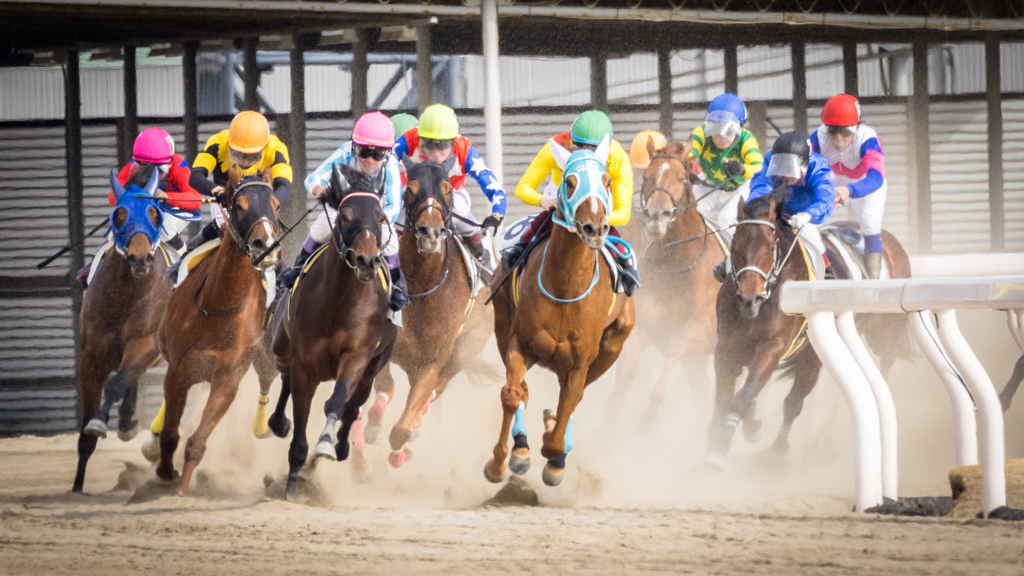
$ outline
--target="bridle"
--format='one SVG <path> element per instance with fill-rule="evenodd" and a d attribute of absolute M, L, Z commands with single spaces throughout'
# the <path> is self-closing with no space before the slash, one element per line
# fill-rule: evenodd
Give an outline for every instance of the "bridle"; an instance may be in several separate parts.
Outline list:
<path fill-rule="evenodd" d="M 452 211 L 450 206 L 443 195 L 427 194 L 421 190 L 417 192 L 415 204 L 405 201 L 406 211 L 406 230 L 410 231 L 417 240 L 419 239 L 415 224 L 422 215 L 429 210 L 434 209 L 440 213 L 445 226 L 441 232 L 441 239 L 444 239 L 451 234 L 452 218 Z M 421 200 L 418 198 L 423 195 L 427 196 Z"/>
<path fill-rule="evenodd" d="M 350 249 L 336 228 L 327 210 L 326 204 L 322 203 L 321 204 L 331 230 L 332 241 L 342 261 L 346 263 L 351 269 L 355 270 L 356 266 L 348 261 L 344 254 Z M 340 215 L 341 209 L 345 202 L 352 198 L 361 197 L 368 197 L 373 198 L 379 205 L 380 199 L 378 195 L 371 192 L 349 192 L 340 200 L 336 213 Z M 383 249 L 382 235 L 375 234 L 378 246 L 378 257 Z M 365 230 L 373 231 L 365 225 L 354 232 L 356 235 Z"/>
<path fill-rule="evenodd" d="M 247 239 L 243 239 L 240 232 L 237 227 L 238 223 L 233 214 L 229 214 L 230 210 L 226 211 L 223 205 L 218 202 L 218 207 L 225 219 L 226 226 L 236 247 L 240 250 L 248 255 L 252 259 L 260 256 L 261 252 L 253 248 Z M 243 183 L 234 190 L 232 197 L 232 204 L 237 197 L 238 192 L 248 187 L 255 186 L 272 190 L 272 187 L 263 179 Z M 258 225 L 263 224 L 269 226 L 272 231 L 276 232 L 277 228 L 276 223 L 266 216 L 261 216 L 249 225 L 249 230 Z"/>
<path fill-rule="evenodd" d="M 747 224 L 768 226 L 773 231 L 774 245 L 772 252 L 773 256 L 773 262 L 767 273 L 758 266 L 748 265 L 737 271 L 731 272 L 734 282 L 738 284 L 738 279 L 741 274 L 748 271 L 756 273 L 764 279 L 765 283 L 762 292 L 754 296 L 765 300 L 769 299 L 785 265 L 798 241 L 799 232 L 797 233 L 784 257 L 780 258 L 781 252 L 776 224 L 765 220 L 751 219 L 738 222 L 737 227 Z"/>
<path fill-rule="evenodd" d="M 642 190 L 641 197 L 641 218 L 647 219 L 647 207 L 654 194 L 658 192 L 663 192 L 671 199 L 673 208 L 670 222 L 697 202 L 696 200 L 681 207 L 687 196 L 686 191 L 688 183 L 685 177 L 679 181 L 684 185 L 684 194 L 677 200 L 666 188 L 658 186 L 650 189 L 650 194 L 644 195 L 645 190 Z M 673 160 L 679 162 L 683 167 L 685 174 L 689 174 L 684 161 L 680 158 L 676 156 L 668 154 L 656 154 L 650 157 L 651 162 L 657 159 Z"/>

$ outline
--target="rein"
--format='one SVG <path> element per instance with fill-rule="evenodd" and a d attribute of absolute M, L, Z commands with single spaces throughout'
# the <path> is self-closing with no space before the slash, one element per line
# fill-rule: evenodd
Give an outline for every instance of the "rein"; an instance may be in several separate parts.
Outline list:
<path fill-rule="evenodd" d="M 739 275 L 746 271 L 754 272 L 762 277 L 765 281 L 765 285 L 762 292 L 759 296 L 766 300 L 770 298 L 772 290 L 798 241 L 799 231 L 795 234 L 794 239 L 785 255 L 780 261 L 779 256 L 780 252 L 779 239 L 775 234 L 777 231 L 776 225 L 770 221 L 756 220 L 743 220 L 737 223 L 736 226 L 745 224 L 762 225 L 768 226 L 772 229 L 775 240 L 775 244 L 773 252 L 773 263 L 767 274 L 759 267 L 752 265 L 745 266 L 739 270 L 732 273 L 734 280 L 738 282 Z"/>
<path fill-rule="evenodd" d="M 327 210 L 326 203 L 320 202 L 322 207 L 331 231 L 332 241 L 341 258 L 352 270 L 356 268 L 344 258 L 344 252 L 347 247 L 337 230 Z M 340 212 L 342 206 L 346 200 L 356 197 L 371 197 L 375 199 L 379 202 L 381 197 L 371 192 L 350 192 L 343 197 L 339 203 L 337 212 Z M 378 242 L 378 255 L 383 249 L 383 242 Z"/>
<path fill-rule="evenodd" d="M 197 290 L 194 296 L 194 306 L 199 312 L 205 316 L 227 316 L 239 313 L 246 305 L 251 295 L 251 291 L 248 292 L 244 301 L 238 307 L 228 310 L 222 310 L 208 311 L 202 308 L 199 304 L 199 298 L 209 276 L 208 274 L 203 280 L 200 286 Z"/>
<path fill-rule="evenodd" d="M 593 279 L 590 285 L 582 295 L 569 299 L 562 299 L 555 297 L 548 292 L 544 286 L 541 278 L 546 260 L 547 251 L 550 241 L 545 245 L 541 264 L 538 271 L 537 279 L 539 287 L 542 293 L 550 299 L 560 303 L 575 303 L 587 297 L 592 291 L 598 283 L 600 275 L 599 264 L 600 266 L 600 251 L 595 251 L 595 263 Z"/>

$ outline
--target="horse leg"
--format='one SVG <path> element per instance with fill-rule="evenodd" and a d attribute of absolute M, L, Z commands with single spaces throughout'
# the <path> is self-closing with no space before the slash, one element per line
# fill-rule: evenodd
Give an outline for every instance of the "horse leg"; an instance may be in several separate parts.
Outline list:
<path fill-rule="evenodd" d="M 397 459 L 405 444 L 413 439 L 413 431 L 418 431 L 419 420 L 427 405 L 435 391 L 439 370 L 438 365 L 430 365 L 421 370 L 414 370 L 409 372 L 410 382 L 409 395 L 402 414 L 392 430 L 389 439 L 392 450 L 389 460 L 393 460 L 391 465 L 401 465 Z"/>
<path fill-rule="evenodd" d="M 650 344 L 648 331 L 642 330 L 634 336 L 630 344 L 630 349 L 625 357 L 621 358 L 616 368 L 614 385 L 606 403 L 604 415 L 604 427 L 612 429 L 619 419 L 627 401 L 627 393 L 635 378 L 641 355 Z"/>
<path fill-rule="evenodd" d="M 287 437 L 291 429 L 292 423 L 287 417 L 285 413 L 287 404 L 291 391 L 290 373 L 286 371 L 281 372 L 282 385 L 278 401 L 274 411 L 268 420 L 268 426 L 273 431 L 274 435 L 280 438 Z"/>
<path fill-rule="evenodd" d="M 305 463 L 309 448 L 306 436 L 308 420 L 313 396 L 316 386 L 310 383 L 307 378 L 297 367 L 293 366 L 290 375 L 294 428 L 288 454 L 289 470 L 286 491 L 286 500 L 291 500 L 295 498 L 299 472 Z"/>
<path fill-rule="evenodd" d="M 509 451 L 507 443 L 512 426 L 513 419 L 521 404 L 524 408 L 528 401 L 528 390 L 525 385 L 524 376 L 528 369 L 526 362 L 519 349 L 518 340 L 514 338 L 508 342 L 508 348 L 505 355 L 506 373 L 506 382 L 501 391 L 500 397 L 503 410 L 503 418 L 498 440 L 493 450 L 493 457 L 484 468 L 484 474 L 488 481 L 495 483 L 501 482 L 504 478 L 506 473 L 506 465 L 505 461 Z M 522 441 L 516 439 L 516 448 L 519 452 L 516 465 L 522 468 L 522 458 L 528 459 L 528 447 L 524 428 L 521 432 Z"/>
<path fill-rule="evenodd" d="M 382 432 L 382 423 L 385 409 L 394 395 L 394 381 L 391 371 L 391 364 L 387 363 L 377 376 L 374 382 L 374 388 L 378 391 L 375 400 L 367 415 L 367 421 L 363 431 L 365 442 L 371 444 L 377 444 Z"/>
<path fill-rule="evenodd" d="M 578 404 L 582 399 L 586 380 L 587 370 L 578 366 L 565 377 L 560 377 L 560 391 L 559 400 L 552 427 L 550 411 L 545 414 L 546 431 L 543 436 L 543 444 L 541 453 L 548 461 L 543 471 L 542 478 L 545 484 L 549 486 L 556 486 L 560 484 L 564 476 L 566 454 L 571 447 L 570 423 L 574 412 Z"/>
<path fill-rule="evenodd" d="M 822 365 L 820 360 L 812 348 L 808 348 L 802 351 L 797 359 L 794 383 L 784 402 L 784 419 L 772 448 L 775 453 L 782 455 L 787 454 L 789 449 L 788 437 L 793 423 L 797 416 L 801 413 L 805 399 L 813 389 L 817 382 Z"/>
<path fill-rule="evenodd" d="M 771 377 L 778 365 L 779 359 L 783 353 L 784 345 L 776 341 L 758 348 L 755 352 L 745 383 L 729 403 L 725 426 L 718 439 L 719 456 L 723 458 L 728 452 L 733 434 L 743 419 L 752 416 L 756 398 Z M 757 422 L 758 428 L 761 423 Z"/>
<path fill-rule="evenodd" d="M 369 462 L 363 455 L 364 449 L 361 426 L 362 405 L 366 402 L 373 388 L 374 375 L 372 370 L 367 370 L 356 386 L 344 409 L 342 416 L 342 425 L 338 433 L 337 454 L 340 460 L 345 460 L 349 455 L 349 438 L 352 437 L 352 447 L 355 454 L 351 469 L 353 481 L 360 483 L 364 483 L 369 480 L 371 472 Z"/>
<path fill-rule="evenodd" d="M 180 438 L 179 427 L 191 383 L 185 379 L 181 369 L 175 364 L 169 364 L 164 382 L 164 401 L 162 429 L 159 434 L 160 456 L 160 462 L 156 471 L 158 477 L 169 482 L 178 476 L 174 468 L 173 459 Z"/>
<path fill-rule="evenodd" d="M 356 383 L 361 379 L 368 364 L 364 354 L 357 352 L 348 352 L 339 358 L 338 367 L 338 374 L 333 392 L 325 404 L 325 414 L 327 421 L 324 429 L 319 438 L 314 450 L 314 458 L 322 457 L 331 460 L 343 460 L 347 458 L 348 450 L 347 443 L 344 449 L 344 454 L 338 454 L 332 440 L 335 433 L 335 427 L 341 418 L 354 389 L 350 389 L 350 383 Z"/>
<path fill-rule="evenodd" d="M 117 373 L 107 381 L 103 388 L 103 402 L 100 408 L 85 427 L 84 432 L 105 439 L 111 410 L 115 403 L 125 398 L 127 388 L 135 388 L 138 380 L 159 353 L 157 349 L 155 338 L 146 338 L 131 341 L 126 344 L 121 365 Z M 139 423 L 134 420 L 134 401 L 129 409 L 127 422 L 123 417 L 119 425 L 119 430 L 126 432 Z M 123 403 L 121 414 L 125 414 Z"/>
<path fill-rule="evenodd" d="M 260 392 L 256 414 L 253 423 L 253 433 L 258 438 L 267 438 L 276 433 L 269 426 L 267 414 L 270 388 L 275 377 L 276 373 L 273 354 L 270 349 L 270 330 L 265 330 L 255 350 L 253 365 L 258 377 L 260 388 Z"/>
<path fill-rule="evenodd" d="M 673 349 L 665 357 L 660 374 L 654 387 L 651 392 L 648 408 L 642 420 L 643 424 L 652 424 L 659 419 L 658 411 L 666 396 L 669 377 L 674 367 L 681 359 L 673 345 Z"/>
<path fill-rule="evenodd" d="M 185 460 L 178 490 L 179 496 L 187 493 L 191 477 L 205 453 L 208 438 L 224 415 L 230 406 L 236 395 L 243 372 L 239 370 L 226 370 L 216 375 L 211 381 L 210 394 L 203 412 L 200 425 L 187 441 L 185 449 Z"/>
<path fill-rule="evenodd" d="M 709 425 L 707 453 L 705 458 L 706 462 L 720 469 L 725 469 L 725 455 L 728 451 L 732 433 L 728 430 L 726 420 L 730 405 L 735 397 L 736 382 L 743 370 L 743 364 L 719 346 L 715 353 L 714 359 L 716 382 L 716 394 L 714 411 Z"/>
<path fill-rule="evenodd" d="M 1022 355 L 1016 363 L 1012 374 L 1005 387 L 999 395 L 1002 406 L 1004 411 L 1008 410 L 1011 404 L 1012 398 L 1024 378 L 1024 355 Z"/>
<path fill-rule="evenodd" d="M 83 351 L 80 367 L 83 416 L 96 413 L 100 404 L 104 378 L 109 374 L 110 369 L 102 360 L 101 355 L 87 349 Z M 86 425 L 81 428 L 78 443 L 78 464 L 72 490 L 74 492 L 82 492 L 85 474 L 88 461 L 95 450 L 99 437 L 86 431 Z"/>

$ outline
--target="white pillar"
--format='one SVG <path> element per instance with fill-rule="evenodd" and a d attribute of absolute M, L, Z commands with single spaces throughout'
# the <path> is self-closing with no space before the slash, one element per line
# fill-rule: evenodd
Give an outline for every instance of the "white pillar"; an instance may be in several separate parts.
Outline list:
<path fill-rule="evenodd" d="M 503 171 L 501 123 L 501 100 L 499 66 L 499 46 L 497 0 L 481 0 L 485 88 L 485 130 L 486 158 L 487 164 L 498 180 L 500 185 L 504 186 Z"/>
<path fill-rule="evenodd" d="M 989 376 L 974 354 L 959 330 L 955 310 L 942 310 L 937 313 L 938 333 L 954 364 L 968 386 L 978 408 L 978 417 L 980 425 L 981 461 L 983 477 L 982 496 L 983 511 L 986 518 L 993 509 L 1006 505 L 1005 460 L 1003 416 L 1001 403 Z"/>

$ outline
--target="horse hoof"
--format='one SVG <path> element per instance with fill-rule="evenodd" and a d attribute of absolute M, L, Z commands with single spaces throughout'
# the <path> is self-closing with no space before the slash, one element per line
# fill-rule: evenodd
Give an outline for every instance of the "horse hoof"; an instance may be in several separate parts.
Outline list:
<path fill-rule="evenodd" d="M 361 470 L 356 466 L 353 466 L 351 473 L 351 480 L 357 484 L 367 484 L 372 478 L 372 467 L 368 465 L 365 469 Z"/>
<path fill-rule="evenodd" d="M 772 444 L 772 451 L 775 455 L 784 456 L 788 454 L 789 448 L 789 443 L 787 438 L 782 437 L 778 437 Z"/>
<path fill-rule="evenodd" d="M 134 425 L 130 429 L 126 430 L 118 430 L 118 438 L 122 441 L 127 442 L 133 440 L 138 434 L 141 428 L 137 420 Z"/>
<path fill-rule="evenodd" d="M 710 467 L 719 471 L 724 472 L 728 469 L 727 459 L 724 454 L 716 453 L 708 453 L 704 459 L 704 463 Z"/>
<path fill-rule="evenodd" d="M 314 449 L 314 460 L 322 458 L 332 461 L 337 461 L 337 455 L 334 446 L 329 442 L 318 442 Z"/>
<path fill-rule="evenodd" d="M 367 424 L 363 430 L 364 443 L 374 445 L 378 444 L 383 428 L 379 425 Z"/>
<path fill-rule="evenodd" d="M 506 476 L 506 471 L 503 465 L 501 472 L 496 476 L 491 474 L 491 467 L 494 462 L 493 457 L 492 460 L 485 466 L 484 471 L 484 475 L 486 479 L 490 482 L 495 484 L 500 483 L 504 481 Z"/>
<path fill-rule="evenodd" d="M 160 434 L 152 434 L 151 438 L 142 446 L 142 455 L 150 462 L 154 463 L 159 459 L 161 454 L 160 443 Z"/>
<path fill-rule="evenodd" d="M 759 441 L 761 437 L 762 425 L 762 421 L 755 419 L 746 419 L 743 423 L 743 434 L 746 441 L 750 443 L 755 443 Z"/>
<path fill-rule="evenodd" d="M 407 448 L 404 448 L 400 451 L 393 451 L 389 454 L 388 459 L 389 464 L 394 468 L 399 468 L 404 465 L 407 461 L 411 459 L 412 455 L 411 451 Z"/>
<path fill-rule="evenodd" d="M 557 468 L 548 463 L 545 466 L 542 472 L 542 478 L 544 483 L 548 486 L 553 487 L 557 486 L 562 482 L 564 475 L 565 468 Z"/>
<path fill-rule="evenodd" d="M 287 481 L 285 497 L 286 501 L 294 502 L 296 500 L 297 478 L 293 478 L 289 477 Z"/>
<path fill-rule="evenodd" d="M 411 442 L 419 438 L 420 433 L 420 429 L 418 426 L 413 428 L 410 431 L 410 435 L 408 441 Z"/>
<path fill-rule="evenodd" d="M 92 419 L 87 424 L 83 430 L 83 433 L 87 435 L 105 439 L 107 436 L 107 425 L 99 419 Z"/>
<path fill-rule="evenodd" d="M 271 437 L 275 433 L 270 428 L 267 421 L 259 420 L 254 420 L 252 427 L 254 435 L 257 439 L 263 439 Z"/>
<path fill-rule="evenodd" d="M 292 424 L 291 420 L 283 415 L 278 419 L 273 416 L 268 420 L 268 427 L 272 430 L 274 435 L 280 438 L 287 438 L 291 430 Z"/>
<path fill-rule="evenodd" d="M 524 454 L 516 454 L 514 450 L 509 459 L 508 466 L 512 473 L 521 476 L 525 474 L 529 471 L 531 463 L 530 459 L 530 455 L 528 451 Z"/>

